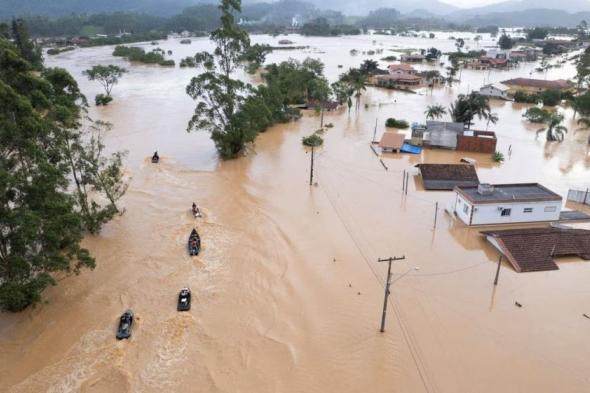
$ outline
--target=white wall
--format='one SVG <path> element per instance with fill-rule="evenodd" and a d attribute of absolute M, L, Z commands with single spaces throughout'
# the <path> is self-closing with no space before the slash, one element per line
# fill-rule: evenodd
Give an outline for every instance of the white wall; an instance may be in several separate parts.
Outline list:
<path fill-rule="evenodd" d="M 474 207 L 460 196 L 458 196 L 455 210 L 458 217 L 469 226 L 471 220 L 471 225 L 502 224 L 552 221 L 556 221 L 560 218 L 561 205 L 561 201 L 532 202 L 528 203 L 516 202 L 518 203 L 505 203 L 479 204 Z M 510 216 L 502 216 L 500 207 L 504 209 L 511 209 Z M 523 212 L 525 208 L 532 208 L 532 212 L 528 213 Z M 467 206 L 467 211 L 466 213 L 463 206 Z M 472 218 L 470 211 L 474 209 Z"/>
<path fill-rule="evenodd" d="M 493 87 L 489 86 L 485 87 L 480 88 L 480 94 L 485 96 L 501 98 L 507 98 L 507 93 Z"/>

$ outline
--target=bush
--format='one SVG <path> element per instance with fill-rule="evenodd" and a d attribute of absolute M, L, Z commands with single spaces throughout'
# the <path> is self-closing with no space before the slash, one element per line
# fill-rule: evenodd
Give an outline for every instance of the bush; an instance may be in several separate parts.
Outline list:
<path fill-rule="evenodd" d="M 561 95 L 560 91 L 556 90 L 547 90 L 540 94 L 540 99 L 546 107 L 547 106 L 555 106 L 559 104 L 561 100 Z"/>
<path fill-rule="evenodd" d="M 190 68 L 196 67 L 196 63 L 194 57 L 189 56 L 180 60 L 180 67 L 183 68 L 188 67 L 192 67 Z"/>
<path fill-rule="evenodd" d="M 386 121 L 386 127 L 396 128 L 401 129 L 405 129 L 409 128 L 409 123 L 405 120 L 398 120 L 394 118 L 388 118 Z"/>
<path fill-rule="evenodd" d="M 537 107 L 534 107 L 527 109 L 523 116 L 525 118 L 529 121 L 533 123 L 544 123 L 546 120 L 550 115 L 550 113 L 546 110 Z"/>
<path fill-rule="evenodd" d="M 322 145 L 323 143 L 323 138 L 319 135 L 316 133 L 313 134 L 302 138 L 302 143 L 306 146 L 313 146 L 313 147 Z"/>
<path fill-rule="evenodd" d="M 95 98 L 95 104 L 98 106 L 104 105 L 105 106 L 109 104 L 113 99 L 111 96 L 106 95 L 102 94 L 98 94 Z"/>
<path fill-rule="evenodd" d="M 492 159 L 495 163 L 496 162 L 500 163 L 504 161 L 504 157 L 503 153 L 497 151 L 492 154 Z"/>
<path fill-rule="evenodd" d="M 514 101 L 518 103 L 528 103 L 535 104 L 539 102 L 539 96 L 535 94 L 529 94 L 519 91 L 515 93 L 514 97 Z"/>

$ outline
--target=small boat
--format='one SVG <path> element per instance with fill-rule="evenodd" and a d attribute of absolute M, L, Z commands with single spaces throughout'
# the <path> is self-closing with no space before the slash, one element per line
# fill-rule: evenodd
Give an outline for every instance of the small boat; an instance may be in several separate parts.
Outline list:
<path fill-rule="evenodd" d="M 189 237 L 188 242 L 188 248 L 189 254 L 190 256 L 194 256 L 198 255 L 200 250 L 201 244 L 200 237 L 197 232 L 196 229 L 193 229 Z"/>
<path fill-rule="evenodd" d="M 186 287 L 181 289 L 179 293 L 177 307 L 177 311 L 189 311 L 191 306 L 191 292 L 189 288 Z"/>
<path fill-rule="evenodd" d="M 132 310 L 127 310 L 122 314 L 120 318 L 117 332 L 116 337 L 119 340 L 124 339 L 128 339 L 131 335 L 132 326 L 134 317 Z"/>
<path fill-rule="evenodd" d="M 160 158 L 157 151 L 155 151 L 151 159 L 152 163 L 156 164 L 158 163 Z"/>
<path fill-rule="evenodd" d="M 201 212 L 197 205 L 194 203 L 193 202 L 192 209 L 192 213 L 195 218 L 202 217 Z"/>

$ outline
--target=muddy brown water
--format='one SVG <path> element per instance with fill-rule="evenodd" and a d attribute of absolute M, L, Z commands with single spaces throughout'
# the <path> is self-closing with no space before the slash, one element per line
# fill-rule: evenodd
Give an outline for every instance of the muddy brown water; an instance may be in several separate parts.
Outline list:
<path fill-rule="evenodd" d="M 452 200 L 451 193 L 423 191 L 414 165 L 421 162 L 456 162 L 465 155 L 476 159 L 481 180 L 492 182 L 538 181 L 563 195 L 571 187 L 587 187 L 590 177 L 587 132 L 576 132 L 572 110 L 563 109 L 570 132 L 563 144 L 547 143 L 521 117 L 527 106 L 505 102 L 492 103 L 501 120 L 489 128 L 496 131 L 506 162 L 498 166 L 485 155 L 426 149 L 420 156 L 385 154 L 386 172 L 368 147 L 378 118 L 377 138 L 387 116 L 422 122 L 426 105 L 434 103 L 449 105 L 457 94 L 515 76 L 572 77 L 572 65 L 551 69 L 546 75 L 534 73 L 532 63 L 507 71 L 463 71 L 458 85 L 410 94 L 367 88 L 359 112 L 340 110 L 325 116 L 335 126 L 325 132 L 325 145 L 316 151 L 315 186 L 309 187 L 309 156 L 300 139 L 319 127 L 319 118 L 310 112 L 297 122 L 275 126 L 259 136 L 245 158 L 220 163 L 207 134 L 184 132 L 194 104 L 183 91 L 194 71 L 131 64 L 110 55 L 112 47 L 81 49 L 47 59 L 50 66 L 63 66 L 75 76 L 88 98 L 101 91 L 80 73 L 94 63 L 124 64 L 130 71 L 114 89 L 115 102 L 107 108 L 90 108 L 90 116 L 115 124 L 107 140 L 109 148 L 129 150 L 127 170 L 132 179 L 123 202 L 127 213 L 107 225 L 101 235 L 83 240 L 97 260 L 96 270 L 65 278 L 45 292 L 46 303 L 19 314 L 0 314 L 0 391 L 17 392 L 479 392 L 587 392 L 590 381 L 587 372 L 590 322 L 581 315 L 590 312 L 590 264 L 573 259 L 559 260 L 559 271 L 519 274 L 504 263 L 497 288 L 492 285 L 498 254 L 479 237 L 477 229 L 462 226 L 443 211 Z M 377 59 L 393 53 L 387 49 L 436 47 L 451 51 L 454 43 L 441 33 L 436 40 L 377 36 L 334 38 L 289 37 L 299 45 L 310 45 L 306 50 L 273 52 L 268 61 L 311 56 L 324 60 L 329 79 L 369 57 Z M 378 333 L 386 268 L 377 258 L 405 254 L 406 260 L 395 263 L 386 333 Z M 131 340 L 118 342 L 114 338 L 118 315 L 129 307 L 135 311 L 137 320 Z M 177 59 L 212 46 L 202 38 L 186 46 L 173 39 L 158 44 Z M 178 290 L 186 284 L 193 290 L 193 310 L 180 314 L 174 310 Z M 193 226 L 201 233 L 203 248 L 198 258 L 186 256 L 185 241 Z M 407 197 L 400 192 L 404 169 L 412 174 Z M 383 55 L 350 56 L 352 50 L 384 49 Z M 196 220 L 189 214 L 192 201 L 199 203 L 205 216 Z M 162 162 L 153 166 L 148 158 L 157 148 Z M 257 35 L 253 41 L 273 43 L 279 39 Z M 435 202 L 440 204 L 437 227 L 433 230 Z M 480 47 L 493 44 L 486 35 Z"/>

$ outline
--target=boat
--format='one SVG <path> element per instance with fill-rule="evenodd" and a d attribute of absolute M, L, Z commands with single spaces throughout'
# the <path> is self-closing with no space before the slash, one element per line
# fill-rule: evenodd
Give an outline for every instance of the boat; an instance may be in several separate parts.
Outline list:
<path fill-rule="evenodd" d="M 156 164 L 158 163 L 160 158 L 157 151 L 155 151 L 151 159 L 152 163 Z"/>
<path fill-rule="evenodd" d="M 200 237 L 197 232 L 196 229 L 193 229 L 189 237 L 188 242 L 188 248 L 189 254 L 190 256 L 194 256 L 198 255 L 200 250 L 201 244 Z"/>
<path fill-rule="evenodd" d="M 192 213 L 195 218 L 198 218 L 202 216 L 200 210 L 196 204 L 194 203 L 193 202 L 192 209 Z"/>
<path fill-rule="evenodd" d="M 191 293 L 190 288 L 186 287 L 181 289 L 179 293 L 177 307 L 177 311 L 189 311 L 191 306 Z"/>
<path fill-rule="evenodd" d="M 127 339 L 131 336 L 131 332 L 133 323 L 134 316 L 132 310 L 126 310 L 121 316 L 119 322 L 116 338 L 119 340 L 123 339 Z"/>

